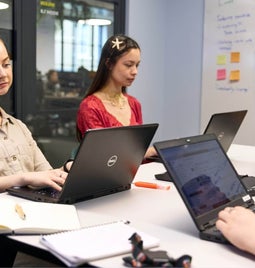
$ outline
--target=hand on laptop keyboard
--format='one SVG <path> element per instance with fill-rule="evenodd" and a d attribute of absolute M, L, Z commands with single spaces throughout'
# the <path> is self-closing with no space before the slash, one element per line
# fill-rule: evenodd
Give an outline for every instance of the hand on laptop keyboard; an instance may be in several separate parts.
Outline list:
<path fill-rule="evenodd" d="M 255 214 L 250 209 L 239 206 L 234 207 L 227 207 L 218 214 L 218 219 L 216 222 L 216 226 L 231 243 L 242 250 L 243 250 L 255 255 L 255 246 L 254 248 L 255 242 Z"/>

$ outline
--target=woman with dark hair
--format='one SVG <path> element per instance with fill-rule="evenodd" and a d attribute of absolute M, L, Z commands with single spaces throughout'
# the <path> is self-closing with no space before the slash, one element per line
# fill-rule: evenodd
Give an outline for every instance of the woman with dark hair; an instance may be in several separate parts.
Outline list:
<path fill-rule="evenodd" d="M 123 35 L 116 35 L 109 38 L 106 42 L 102 50 L 101 56 L 96 74 L 85 96 L 80 105 L 77 116 L 77 136 L 79 141 L 81 140 L 88 129 L 115 127 L 134 125 L 138 125 L 143 123 L 141 105 L 139 101 L 134 97 L 128 94 L 126 90 L 129 85 L 130 87 L 136 77 L 138 71 L 138 67 L 140 63 L 141 52 L 138 43 L 130 37 Z M 146 153 L 145 158 L 156 154 L 156 150 L 151 146 Z"/>

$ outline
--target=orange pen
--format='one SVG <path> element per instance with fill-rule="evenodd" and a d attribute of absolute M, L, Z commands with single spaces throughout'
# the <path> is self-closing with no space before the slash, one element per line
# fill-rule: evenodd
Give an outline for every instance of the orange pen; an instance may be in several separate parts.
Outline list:
<path fill-rule="evenodd" d="M 155 189 L 159 189 L 168 190 L 170 189 L 170 185 L 164 186 L 166 185 L 161 185 L 154 183 L 147 182 L 141 181 L 136 181 L 138 182 L 134 182 L 134 185 L 138 187 L 142 187 Z"/>

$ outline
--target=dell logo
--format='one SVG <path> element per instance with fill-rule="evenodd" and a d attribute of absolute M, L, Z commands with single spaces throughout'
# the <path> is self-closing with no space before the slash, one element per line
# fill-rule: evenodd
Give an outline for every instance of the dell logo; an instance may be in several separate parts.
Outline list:
<path fill-rule="evenodd" d="M 111 156 L 107 162 L 107 166 L 110 167 L 111 167 L 116 164 L 118 157 L 116 155 L 112 155 L 114 156 Z"/>
<path fill-rule="evenodd" d="M 217 139 L 218 137 L 218 140 L 220 140 L 224 137 L 225 133 L 223 131 L 218 135 Z"/>

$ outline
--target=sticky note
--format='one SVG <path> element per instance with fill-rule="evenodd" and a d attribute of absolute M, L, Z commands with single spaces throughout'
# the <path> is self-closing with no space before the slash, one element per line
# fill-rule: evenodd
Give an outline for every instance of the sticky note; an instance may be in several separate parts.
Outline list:
<path fill-rule="evenodd" d="M 230 58 L 230 62 L 233 63 L 239 63 L 240 61 L 240 52 L 232 52 Z"/>
<path fill-rule="evenodd" d="M 217 72 L 217 80 L 222 80 L 226 79 L 226 69 L 218 69 Z"/>
<path fill-rule="evenodd" d="M 227 56 L 225 55 L 218 55 L 217 58 L 217 64 L 220 65 L 225 65 L 227 60 Z"/>
<path fill-rule="evenodd" d="M 230 73 L 230 81 L 236 81 L 240 80 L 240 70 L 232 70 Z"/>

